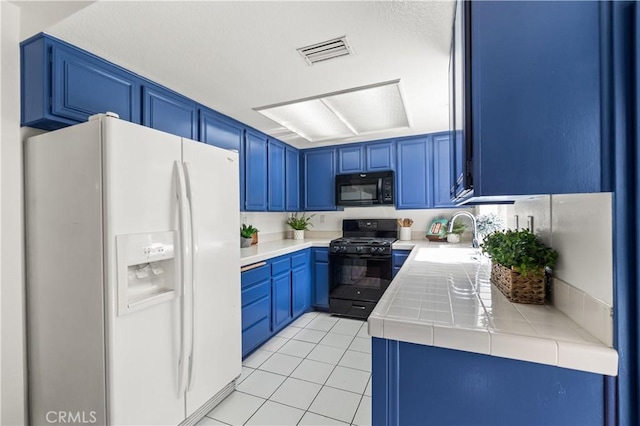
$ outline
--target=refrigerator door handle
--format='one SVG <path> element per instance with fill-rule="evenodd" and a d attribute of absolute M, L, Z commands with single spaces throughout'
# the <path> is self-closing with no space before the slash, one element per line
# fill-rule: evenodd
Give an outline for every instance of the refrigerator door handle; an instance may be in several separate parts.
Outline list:
<path fill-rule="evenodd" d="M 191 255 L 191 304 L 190 308 L 191 324 L 191 341 L 189 357 L 189 369 L 187 386 L 187 390 L 192 389 L 194 358 L 195 332 L 195 306 L 196 284 L 196 265 L 198 249 L 196 212 L 195 191 L 195 184 L 191 167 L 189 163 L 184 163 L 184 168 L 186 180 L 187 195 L 189 203 L 191 230 L 191 242 L 192 246 Z"/>
<path fill-rule="evenodd" d="M 188 276 L 187 259 L 191 253 L 190 240 L 190 234 L 186 232 L 188 215 L 187 198 L 186 181 L 183 169 L 179 161 L 175 161 L 174 165 L 176 180 L 176 194 L 178 202 L 179 218 L 180 246 L 180 257 L 181 261 L 180 270 L 181 271 L 180 282 L 181 303 L 180 310 L 180 346 L 178 366 L 178 397 L 185 392 L 188 361 L 187 354 L 187 345 L 185 341 L 187 336 L 187 321 L 185 316 L 187 307 L 185 286 Z"/>

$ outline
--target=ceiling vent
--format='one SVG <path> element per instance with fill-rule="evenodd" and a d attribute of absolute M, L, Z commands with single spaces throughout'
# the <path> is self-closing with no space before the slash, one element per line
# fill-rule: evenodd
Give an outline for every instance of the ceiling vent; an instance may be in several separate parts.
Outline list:
<path fill-rule="evenodd" d="M 354 54 L 353 50 L 347 40 L 345 35 L 341 37 L 311 45 L 297 49 L 297 50 L 304 59 L 307 64 L 311 66 L 317 63 L 340 57 Z"/>

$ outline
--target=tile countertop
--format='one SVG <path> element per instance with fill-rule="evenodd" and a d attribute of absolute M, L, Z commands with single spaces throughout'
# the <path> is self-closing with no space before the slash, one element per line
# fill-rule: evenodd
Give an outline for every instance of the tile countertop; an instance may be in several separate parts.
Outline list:
<path fill-rule="evenodd" d="M 449 245 L 420 242 L 399 242 L 393 248 L 414 249 L 368 319 L 369 334 L 374 337 L 440 347 L 544 364 L 600 374 L 615 376 L 618 370 L 618 355 L 615 349 L 606 346 L 552 306 L 516 304 L 509 302 L 490 281 L 490 263 L 487 258 L 475 255 L 475 251 L 464 244 Z"/>
<path fill-rule="evenodd" d="M 328 248 L 331 240 L 330 238 L 312 238 L 301 240 L 285 239 L 262 243 L 241 249 L 241 266 L 244 266 L 300 250 L 311 247 L 324 247 Z M 393 244 L 393 249 L 404 250 L 411 250 L 417 244 L 428 244 L 428 241 L 398 241 Z"/>
<path fill-rule="evenodd" d="M 286 239 L 262 243 L 245 248 L 241 248 L 241 266 L 245 266 L 254 263 L 263 261 L 268 259 L 287 254 L 307 248 L 312 247 L 329 247 L 330 239 L 307 239 L 301 240 Z"/>

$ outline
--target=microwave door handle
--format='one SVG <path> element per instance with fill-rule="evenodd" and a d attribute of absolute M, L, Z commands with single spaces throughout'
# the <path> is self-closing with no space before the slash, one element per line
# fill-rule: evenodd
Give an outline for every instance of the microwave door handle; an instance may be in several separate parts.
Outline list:
<path fill-rule="evenodd" d="M 383 191 L 383 178 L 378 178 L 377 183 L 378 204 L 383 204 L 384 200 Z"/>

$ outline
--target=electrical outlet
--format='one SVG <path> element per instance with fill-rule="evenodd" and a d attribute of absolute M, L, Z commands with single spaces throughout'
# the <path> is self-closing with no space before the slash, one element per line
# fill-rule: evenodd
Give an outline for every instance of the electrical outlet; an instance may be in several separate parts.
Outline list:
<path fill-rule="evenodd" d="M 323 224 L 325 223 L 325 215 L 320 215 L 320 223 Z"/>
<path fill-rule="evenodd" d="M 527 228 L 530 232 L 534 232 L 534 217 L 532 216 L 527 216 Z"/>

